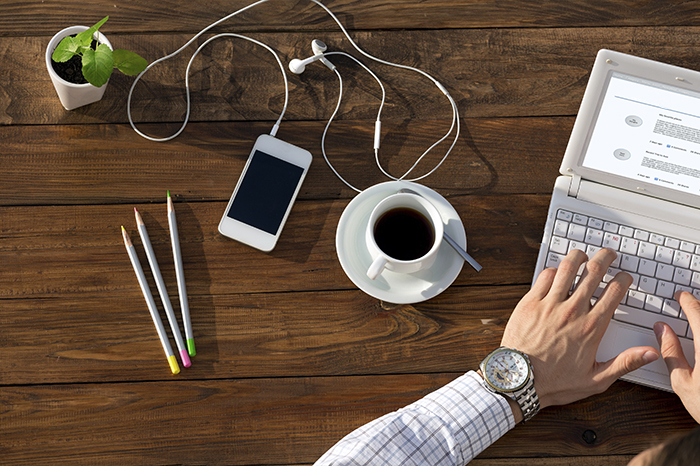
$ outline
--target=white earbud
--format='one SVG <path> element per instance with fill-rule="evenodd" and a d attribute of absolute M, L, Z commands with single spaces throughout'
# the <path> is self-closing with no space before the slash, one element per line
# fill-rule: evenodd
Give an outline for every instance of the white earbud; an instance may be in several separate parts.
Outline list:
<path fill-rule="evenodd" d="M 331 70 L 335 70 L 335 66 L 325 58 L 324 53 L 327 49 L 326 44 L 316 38 L 312 42 L 312 50 L 314 54 L 313 56 L 303 60 L 297 59 L 290 60 L 289 68 L 292 73 L 299 74 L 303 73 L 307 65 L 316 61 L 320 61 Z"/>

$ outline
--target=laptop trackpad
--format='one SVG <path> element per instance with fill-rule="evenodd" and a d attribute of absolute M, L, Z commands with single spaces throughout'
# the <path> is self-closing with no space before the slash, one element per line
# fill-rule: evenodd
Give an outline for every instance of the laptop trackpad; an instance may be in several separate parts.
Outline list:
<path fill-rule="evenodd" d="M 624 324 L 612 320 L 600 345 L 597 355 L 597 361 L 607 361 L 629 348 L 637 346 L 650 346 L 658 349 L 658 343 L 653 331 Z M 662 358 L 661 358 L 629 374 L 623 379 L 666 390 L 671 390 L 670 381 L 666 365 Z M 694 366 L 694 349 L 692 340 L 681 339 L 681 343 L 684 353 L 690 364 Z"/>

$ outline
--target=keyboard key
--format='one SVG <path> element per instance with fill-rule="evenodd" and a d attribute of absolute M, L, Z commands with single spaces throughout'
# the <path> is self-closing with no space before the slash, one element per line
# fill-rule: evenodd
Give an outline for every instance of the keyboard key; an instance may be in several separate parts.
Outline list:
<path fill-rule="evenodd" d="M 604 222 L 603 230 L 607 232 L 614 233 L 618 233 L 618 231 L 619 225 L 615 223 L 609 222 Z"/>
<path fill-rule="evenodd" d="M 656 292 L 657 280 L 653 278 L 649 277 L 642 276 L 639 281 L 638 287 L 639 291 L 652 294 Z"/>
<path fill-rule="evenodd" d="M 637 255 L 643 258 L 648 259 L 654 259 L 656 251 L 656 245 L 642 240 L 639 244 Z"/>
<path fill-rule="evenodd" d="M 572 221 L 577 224 L 583 225 L 587 225 L 588 221 L 588 217 L 583 215 L 574 213 Z"/>
<path fill-rule="evenodd" d="M 700 289 L 694 289 L 693 292 L 694 297 L 699 300 L 700 300 Z"/>
<path fill-rule="evenodd" d="M 668 280 L 668 281 L 672 280 L 674 271 L 675 271 L 673 266 L 661 263 L 657 263 L 656 272 L 655 277 L 664 280 Z"/>
<path fill-rule="evenodd" d="M 609 248 L 617 251 L 619 248 L 621 240 L 621 237 L 618 235 L 610 232 L 606 232 L 603 239 L 603 247 Z M 698 257 L 700 261 L 700 256 L 698 256 Z"/>
<path fill-rule="evenodd" d="M 635 239 L 638 239 L 642 241 L 648 241 L 650 233 L 642 230 L 635 230 L 634 235 L 633 235 Z"/>
<path fill-rule="evenodd" d="M 639 265 L 637 270 L 640 274 L 649 276 L 654 278 L 656 270 L 656 262 L 646 259 L 640 259 Z"/>
<path fill-rule="evenodd" d="M 588 226 L 592 228 L 602 230 L 603 228 L 603 221 L 599 219 L 593 218 L 589 218 L 588 222 Z"/>
<path fill-rule="evenodd" d="M 565 256 L 556 253 L 550 252 L 547 256 L 547 260 L 545 266 L 545 267 L 550 268 L 558 268 L 559 265 L 564 258 Z"/>
<path fill-rule="evenodd" d="M 567 239 L 556 236 L 552 236 L 550 243 L 549 249 L 554 252 L 563 255 L 567 254 L 568 250 L 568 245 L 569 241 Z"/>
<path fill-rule="evenodd" d="M 557 219 L 560 219 L 569 222 L 572 220 L 573 216 L 574 215 L 570 212 L 565 210 L 559 209 L 557 213 Z"/>
<path fill-rule="evenodd" d="M 570 223 L 567 238 L 578 241 L 583 241 L 585 237 L 586 231 L 586 227 L 582 225 L 574 223 Z"/>
<path fill-rule="evenodd" d="M 588 228 L 586 234 L 585 241 L 587 244 L 591 244 L 595 246 L 601 246 L 602 244 L 604 234 L 602 230 L 592 229 L 594 228 Z"/>
<path fill-rule="evenodd" d="M 626 254 L 622 254 L 620 265 L 620 269 L 631 272 L 636 272 L 638 267 L 639 262 L 639 258 L 635 256 Z"/>
<path fill-rule="evenodd" d="M 574 249 L 578 249 L 582 251 L 583 252 L 585 252 L 586 248 L 586 247 L 585 243 L 577 241 L 569 241 L 568 251 L 566 252 L 569 252 Z"/>
<path fill-rule="evenodd" d="M 618 232 L 620 235 L 625 236 L 632 237 L 634 233 L 634 229 L 629 227 L 624 226 L 620 226 Z"/>
<path fill-rule="evenodd" d="M 662 309 L 662 314 L 677 318 L 679 317 L 680 309 L 680 305 L 677 301 L 673 300 L 665 299 Z"/>
<path fill-rule="evenodd" d="M 627 294 L 627 302 L 626 300 L 627 305 L 636 307 L 640 309 L 644 307 L 646 296 L 644 293 L 634 290 L 630 290 Z"/>
<path fill-rule="evenodd" d="M 677 267 L 686 268 L 690 268 L 691 254 L 679 250 L 677 250 L 674 252 L 672 264 Z"/>
<path fill-rule="evenodd" d="M 651 329 L 655 323 L 661 321 L 667 323 L 674 331 L 677 335 L 685 337 L 688 326 L 687 322 L 667 316 L 662 314 L 658 314 L 646 311 L 625 305 L 619 305 L 613 317 L 617 320 Z"/>
<path fill-rule="evenodd" d="M 658 245 L 663 245 L 665 240 L 665 237 L 661 235 L 655 234 L 651 234 L 649 240 L 650 242 L 655 244 Z"/>
<path fill-rule="evenodd" d="M 630 255 L 636 255 L 640 241 L 629 237 L 623 237 L 621 243 L 619 250 L 624 253 Z"/>
<path fill-rule="evenodd" d="M 700 256 L 698 255 L 693 255 L 691 260 L 690 269 L 696 271 L 700 271 Z"/>
<path fill-rule="evenodd" d="M 663 305 L 663 300 L 656 296 L 651 295 L 647 295 L 645 303 L 644 309 L 656 313 L 660 313 Z"/>
<path fill-rule="evenodd" d="M 686 291 L 690 293 L 693 291 L 691 287 L 677 284 L 675 287 L 674 295 L 675 297 L 675 293 L 679 292 L 680 291 Z"/>
<path fill-rule="evenodd" d="M 685 241 L 681 241 L 680 249 L 685 252 L 693 253 L 695 250 L 696 245 L 692 243 Z"/>
<path fill-rule="evenodd" d="M 591 258 L 598 252 L 603 248 L 597 246 L 591 245 L 587 245 L 586 250 L 587 251 L 585 251 L 588 257 Z"/>
<path fill-rule="evenodd" d="M 675 287 L 673 283 L 668 282 L 660 280 L 657 283 L 656 294 L 661 297 L 666 298 L 672 298 L 675 291 Z"/>
<path fill-rule="evenodd" d="M 560 220 L 556 220 L 555 222 L 554 229 L 554 235 L 560 236 L 562 237 L 566 237 L 568 230 L 568 223 L 564 221 Z"/>
<path fill-rule="evenodd" d="M 690 285 L 694 288 L 700 288 L 700 273 L 696 272 L 694 272 L 692 276 Z"/>
<path fill-rule="evenodd" d="M 673 281 L 678 284 L 688 286 L 690 283 L 692 275 L 690 270 L 685 269 L 681 268 L 676 268 L 673 277 Z"/>
<path fill-rule="evenodd" d="M 613 267 L 609 267 L 606 273 L 603 278 L 603 282 L 607 283 L 611 281 L 620 271 L 621 270 Z"/>
<path fill-rule="evenodd" d="M 680 241 L 676 239 L 670 238 L 666 238 L 665 242 L 665 246 L 674 249 L 678 249 L 680 246 Z"/>
<path fill-rule="evenodd" d="M 657 249 L 655 259 L 658 262 L 662 262 L 667 264 L 671 264 L 673 257 L 673 250 L 667 247 L 659 246 Z"/>

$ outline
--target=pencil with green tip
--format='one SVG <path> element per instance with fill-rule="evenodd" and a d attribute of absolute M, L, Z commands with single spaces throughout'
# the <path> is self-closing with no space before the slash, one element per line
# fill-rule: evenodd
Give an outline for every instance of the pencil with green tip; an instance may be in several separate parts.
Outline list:
<path fill-rule="evenodd" d="M 188 353 L 190 357 L 194 357 L 196 354 L 193 334 L 189 310 L 188 300 L 185 282 L 183 265 L 174 206 L 169 191 L 167 191 L 167 204 L 168 220 L 175 267 L 176 276 L 183 323 L 185 330 L 185 335 Z"/>
<path fill-rule="evenodd" d="M 161 320 L 154 300 L 134 247 L 130 238 L 123 225 L 121 228 L 127 252 L 133 267 L 153 321 L 164 351 L 173 374 L 178 374 L 180 370 L 176 357 L 169 342 L 166 332 Z"/>
<path fill-rule="evenodd" d="M 143 220 L 137 209 L 134 208 L 138 231 L 141 238 L 154 279 L 171 328 L 172 333 L 174 338 L 183 364 L 186 368 L 191 366 L 191 362 L 179 329 L 177 319 L 174 313 L 164 281 L 158 265 L 152 245 Z"/>

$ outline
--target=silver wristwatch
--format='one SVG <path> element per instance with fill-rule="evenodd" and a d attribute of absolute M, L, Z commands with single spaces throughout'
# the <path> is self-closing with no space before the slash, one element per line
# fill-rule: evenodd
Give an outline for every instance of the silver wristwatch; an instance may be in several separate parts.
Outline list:
<path fill-rule="evenodd" d="M 515 400 L 521 408 L 525 423 L 540 411 L 540 403 L 534 387 L 534 376 L 528 356 L 517 350 L 504 347 L 500 347 L 489 354 L 481 363 L 479 367 L 484 379 L 484 385 L 488 390 Z"/>

